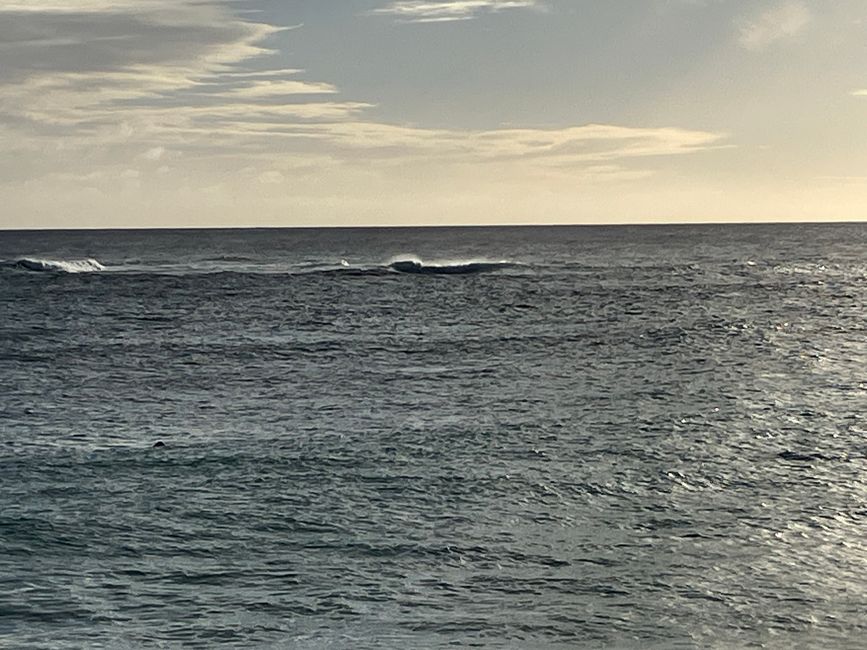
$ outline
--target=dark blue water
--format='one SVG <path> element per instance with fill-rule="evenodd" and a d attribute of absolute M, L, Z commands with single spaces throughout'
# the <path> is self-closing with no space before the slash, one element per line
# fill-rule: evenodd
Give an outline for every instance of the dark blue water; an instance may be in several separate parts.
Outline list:
<path fill-rule="evenodd" d="M 614 228 L 0 233 L 0 645 L 12 648 L 265 647 L 306 648 L 553 648 L 862 647 L 867 628 L 867 225 Z"/>

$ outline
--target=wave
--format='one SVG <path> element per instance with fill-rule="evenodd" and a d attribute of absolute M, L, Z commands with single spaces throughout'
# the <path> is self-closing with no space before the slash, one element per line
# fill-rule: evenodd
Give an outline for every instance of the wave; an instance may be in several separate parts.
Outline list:
<path fill-rule="evenodd" d="M 417 258 L 394 259 L 386 266 L 392 270 L 402 273 L 436 275 L 461 275 L 483 273 L 516 266 L 514 262 L 505 261 L 475 260 L 462 260 L 426 262 Z"/>
<path fill-rule="evenodd" d="M 255 262 L 255 258 L 247 256 L 237 255 L 222 255 L 218 256 L 204 258 L 204 262 Z"/>
<path fill-rule="evenodd" d="M 425 261 L 413 256 L 400 256 L 384 262 L 366 263 L 351 263 L 345 259 L 322 263 L 285 263 L 264 260 L 257 262 L 242 258 L 228 257 L 199 260 L 178 259 L 161 262 L 149 262 L 129 261 L 107 267 L 95 259 L 78 259 L 62 260 L 28 257 L 6 261 L 0 260 L 0 268 L 40 273 L 69 274 L 88 273 L 106 271 L 113 275 L 174 276 L 247 275 L 282 275 L 293 276 L 310 275 L 377 276 L 395 274 L 434 275 L 465 275 L 489 272 L 522 265 L 516 262 L 479 259 Z"/>
<path fill-rule="evenodd" d="M 2 266 L 12 268 L 34 272 L 65 273 L 82 273 L 104 271 L 105 267 L 98 261 L 94 259 L 66 260 L 54 260 L 34 258 L 22 258 L 12 261 L 6 262 L 2 262 Z"/>

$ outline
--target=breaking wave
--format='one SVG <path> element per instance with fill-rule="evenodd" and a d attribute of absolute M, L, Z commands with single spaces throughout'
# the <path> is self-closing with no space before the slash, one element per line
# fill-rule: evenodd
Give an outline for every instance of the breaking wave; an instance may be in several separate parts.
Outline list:
<path fill-rule="evenodd" d="M 63 274 L 73 274 L 109 271 L 114 275 L 144 275 L 201 276 L 231 274 L 254 275 L 287 275 L 292 276 L 309 275 L 378 276 L 394 274 L 439 275 L 466 275 L 490 272 L 523 265 L 505 260 L 470 259 L 426 261 L 411 255 L 404 255 L 382 262 L 352 263 L 345 259 L 315 263 L 285 263 L 278 261 L 258 261 L 236 257 L 209 258 L 200 260 L 167 260 L 161 263 L 157 262 L 143 263 L 138 261 L 113 264 L 109 269 L 95 259 L 77 259 L 63 260 L 28 257 L 0 262 L 0 268 L 28 272 Z"/>
<path fill-rule="evenodd" d="M 435 275 L 460 275 L 481 273 L 516 266 L 514 262 L 505 261 L 475 260 L 462 260 L 426 262 L 416 258 L 393 259 L 387 267 L 398 272 L 405 273 Z"/>
<path fill-rule="evenodd" d="M 20 259 L 6 262 L 2 262 L 2 266 L 12 268 L 35 272 L 64 273 L 82 273 L 103 271 L 105 268 L 100 262 L 94 259 L 68 260 L 54 260 L 34 258 L 22 258 Z"/>

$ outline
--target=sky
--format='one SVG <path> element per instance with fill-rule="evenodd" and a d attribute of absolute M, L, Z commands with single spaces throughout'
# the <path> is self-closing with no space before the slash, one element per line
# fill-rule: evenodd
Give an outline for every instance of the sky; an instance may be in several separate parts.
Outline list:
<path fill-rule="evenodd" d="M 867 3 L 863 0 L 31 0 L 0 0 L 0 228 L 59 228 L 505 224 L 867 220 Z"/>

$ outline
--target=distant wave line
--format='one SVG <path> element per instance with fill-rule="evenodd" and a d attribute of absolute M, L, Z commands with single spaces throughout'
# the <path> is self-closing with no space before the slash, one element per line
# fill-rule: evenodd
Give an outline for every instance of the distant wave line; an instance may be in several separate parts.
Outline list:
<path fill-rule="evenodd" d="M 259 275 L 312 275 L 319 274 L 364 275 L 406 274 L 421 275 L 468 275 L 488 272 L 525 265 L 507 260 L 467 259 L 426 261 L 414 256 L 402 256 L 393 258 L 385 262 L 365 264 L 353 264 L 344 259 L 329 263 L 311 263 L 287 265 L 266 261 L 257 264 L 247 258 L 227 256 L 220 258 L 212 258 L 172 263 L 146 265 L 134 264 L 105 265 L 94 258 L 68 260 L 25 257 L 13 260 L 0 261 L 0 268 L 39 273 L 68 274 L 107 272 L 129 275 L 168 275 L 172 276 L 234 274 Z M 219 260 L 229 264 L 212 264 Z"/>

